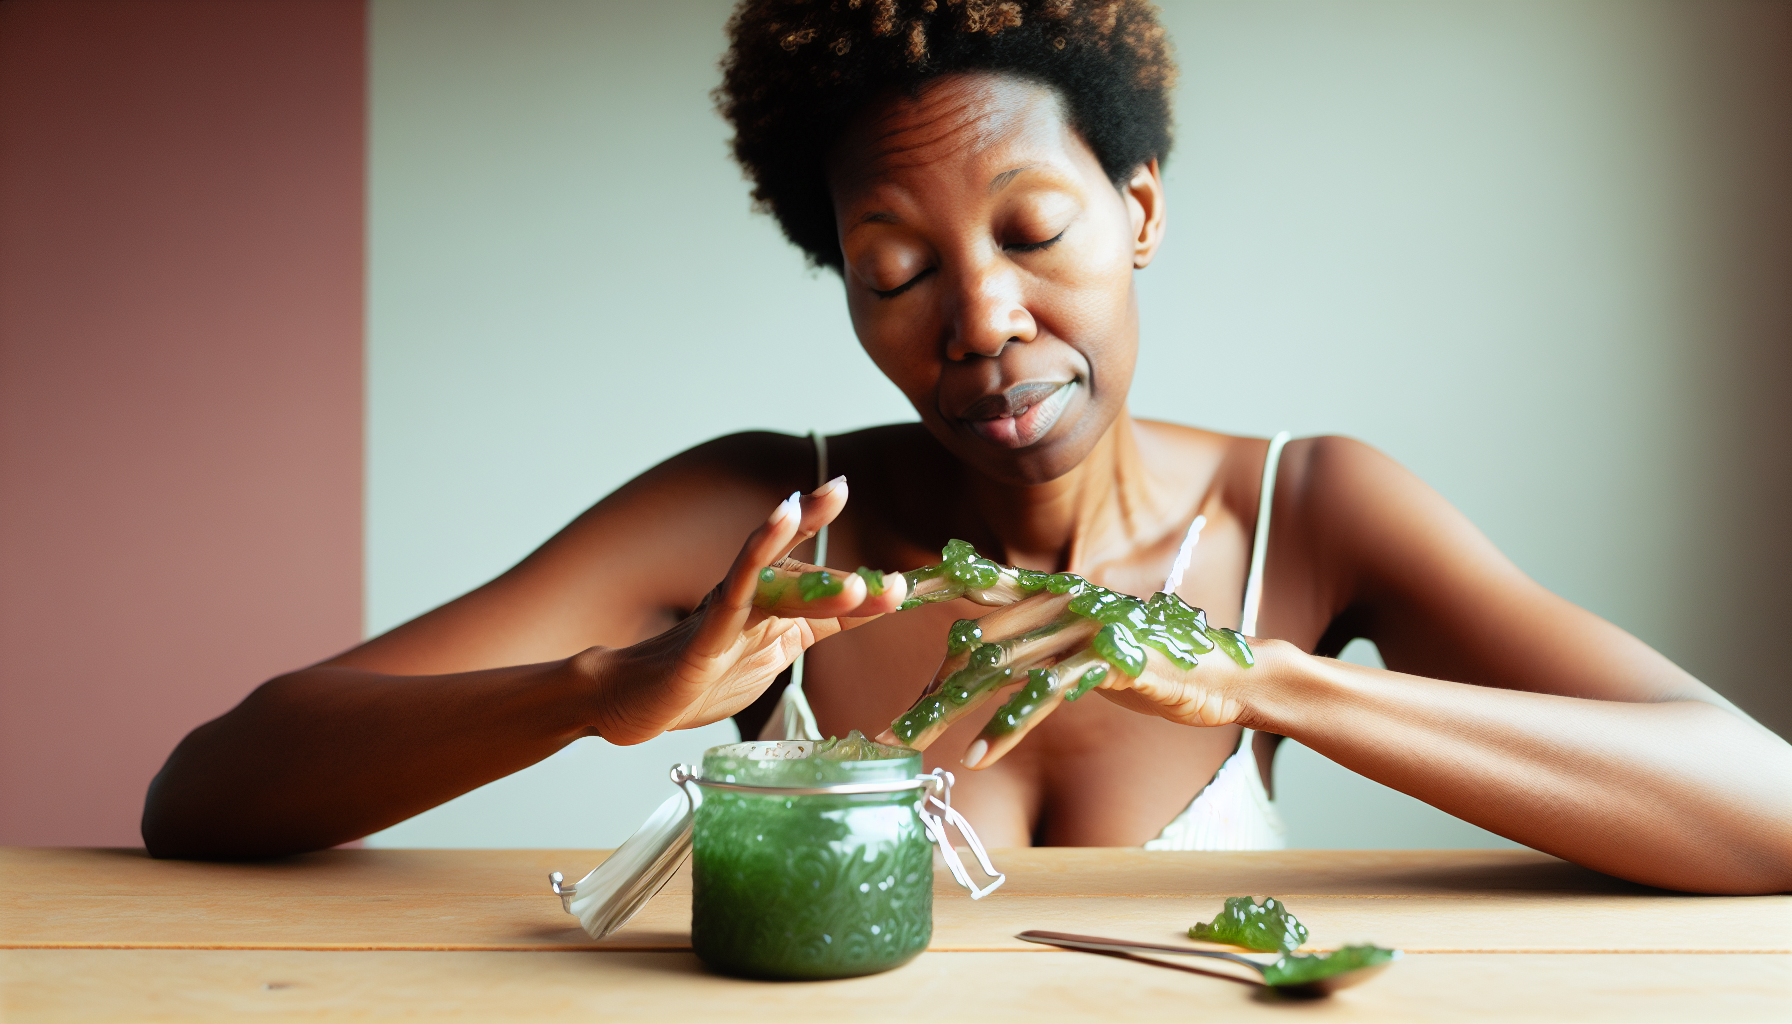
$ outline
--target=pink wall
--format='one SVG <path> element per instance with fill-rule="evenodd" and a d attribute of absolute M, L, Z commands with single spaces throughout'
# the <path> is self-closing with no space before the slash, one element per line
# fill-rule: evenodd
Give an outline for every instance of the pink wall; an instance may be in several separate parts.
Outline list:
<path fill-rule="evenodd" d="M 361 628 L 362 378 L 365 13 L 362 0 L 8 0 L 0 5 L 0 843 L 136 845 L 144 788 L 172 746 L 191 727 L 226 710 L 262 679 L 356 643 Z"/>

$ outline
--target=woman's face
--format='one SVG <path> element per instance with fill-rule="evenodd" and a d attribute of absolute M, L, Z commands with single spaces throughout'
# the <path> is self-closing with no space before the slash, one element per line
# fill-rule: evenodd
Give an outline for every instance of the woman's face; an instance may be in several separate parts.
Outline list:
<path fill-rule="evenodd" d="M 1032 485 L 1057 478 L 1081 462 L 1122 410 L 1135 364 L 1138 327 L 1133 271 L 1149 262 L 1163 231 L 1163 196 L 1154 161 L 1117 190 L 1078 133 L 1067 122 L 1055 91 L 1037 84 L 994 75 L 957 75 L 934 82 L 917 98 L 902 97 L 875 107 L 842 138 L 828 166 L 840 233 L 848 304 L 857 335 L 874 362 L 904 392 L 932 433 L 958 456 L 998 481 Z"/>

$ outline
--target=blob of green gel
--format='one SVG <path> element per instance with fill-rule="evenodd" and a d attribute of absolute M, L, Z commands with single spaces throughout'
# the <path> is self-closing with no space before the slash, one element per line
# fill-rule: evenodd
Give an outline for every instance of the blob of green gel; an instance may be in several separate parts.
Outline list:
<path fill-rule="evenodd" d="M 1099 685 L 1106 677 L 1109 671 L 1109 667 L 1105 665 L 1098 665 L 1089 669 L 1065 696 L 1066 701 L 1074 701 Z"/>
<path fill-rule="evenodd" d="M 1248 949 L 1267 952 L 1287 952 L 1296 949 L 1307 940 L 1310 930 L 1274 898 L 1266 898 L 1261 905 L 1248 896 L 1226 898 L 1223 910 L 1209 923 L 1197 923 L 1188 930 L 1189 936 L 1195 939 L 1238 946 Z"/>
<path fill-rule="evenodd" d="M 954 623 L 949 633 L 947 646 L 948 656 L 954 656 L 971 649 L 976 646 L 984 634 L 976 620 L 960 619 Z"/>
<path fill-rule="evenodd" d="M 1056 673 L 1046 669 L 1031 669 L 1028 674 L 1028 683 L 1015 693 L 998 711 L 983 731 L 988 734 L 997 735 L 1010 734 L 1044 706 L 1045 701 L 1058 689 L 1059 681 Z"/>
<path fill-rule="evenodd" d="M 928 727 L 939 722 L 946 714 L 946 706 L 939 696 L 935 695 L 924 699 L 908 712 L 892 723 L 892 732 L 905 743 L 910 743 Z"/>
<path fill-rule="evenodd" d="M 1225 627 L 1208 628 L 1206 635 L 1223 651 L 1242 668 L 1251 668 L 1254 664 L 1254 656 L 1248 643 L 1243 635 L 1236 631 Z"/>
<path fill-rule="evenodd" d="M 836 596 L 841 593 L 844 587 L 844 581 L 824 570 L 802 574 L 798 579 L 798 590 L 803 601 L 810 602 L 823 598 Z"/>
<path fill-rule="evenodd" d="M 1402 957 L 1401 951 L 1370 945 L 1344 946 L 1332 953 L 1301 954 L 1287 953 L 1265 967 L 1263 975 L 1266 983 L 1273 987 L 1279 987 L 1306 984 L 1359 969 L 1389 963 Z"/>
<path fill-rule="evenodd" d="M 1129 628 L 1122 623 L 1110 623 L 1103 626 L 1090 643 L 1095 652 L 1119 671 L 1136 678 L 1144 671 L 1146 659 L 1145 651 L 1139 644 Z"/>

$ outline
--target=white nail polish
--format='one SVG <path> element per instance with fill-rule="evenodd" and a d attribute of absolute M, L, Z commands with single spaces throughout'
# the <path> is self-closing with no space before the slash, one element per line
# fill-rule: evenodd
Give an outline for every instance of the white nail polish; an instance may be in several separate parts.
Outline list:
<path fill-rule="evenodd" d="M 828 481 L 819 487 L 813 492 L 813 496 L 818 497 L 822 497 L 828 495 L 838 487 L 846 483 L 846 479 L 845 475 L 839 475 Z"/>
<path fill-rule="evenodd" d="M 793 492 L 790 496 L 778 505 L 768 519 L 768 523 L 775 524 L 794 515 L 800 515 L 800 492 Z"/>
<path fill-rule="evenodd" d="M 961 763 L 967 767 L 975 767 L 988 751 L 988 742 L 979 737 L 968 749 Z"/>

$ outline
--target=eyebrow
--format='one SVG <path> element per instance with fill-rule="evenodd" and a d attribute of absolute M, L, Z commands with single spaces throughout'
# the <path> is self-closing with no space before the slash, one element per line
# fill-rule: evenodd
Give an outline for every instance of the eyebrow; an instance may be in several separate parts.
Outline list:
<path fill-rule="evenodd" d="M 1000 173 L 991 180 L 987 190 L 989 194 L 993 194 L 1005 188 L 1022 172 L 1036 166 L 1029 164 L 1007 170 Z"/>
<path fill-rule="evenodd" d="M 1005 189 L 1020 173 L 1038 166 L 1036 164 L 1028 164 L 1006 170 L 996 175 L 991 181 L 987 190 L 990 195 Z M 876 223 L 900 224 L 900 219 L 888 211 L 874 211 L 865 214 L 856 220 L 849 231 L 865 224 Z"/>

